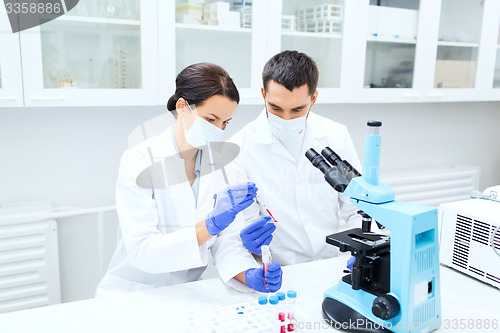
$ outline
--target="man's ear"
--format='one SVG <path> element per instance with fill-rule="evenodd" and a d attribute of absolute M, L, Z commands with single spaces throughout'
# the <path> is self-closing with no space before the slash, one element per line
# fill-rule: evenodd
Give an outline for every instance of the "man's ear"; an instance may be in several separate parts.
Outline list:
<path fill-rule="evenodd" d="M 261 87 L 261 90 L 262 96 L 265 102 L 265 97 L 266 99 L 265 95 L 266 95 L 264 87 Z"/>
<path fill-rule="evenodd" d="M 312 100 L 311 107 L 314 105 L 317 99 L 318 94 L 318 90 L 316 90 L 312 96 L 311 99 Z"/>

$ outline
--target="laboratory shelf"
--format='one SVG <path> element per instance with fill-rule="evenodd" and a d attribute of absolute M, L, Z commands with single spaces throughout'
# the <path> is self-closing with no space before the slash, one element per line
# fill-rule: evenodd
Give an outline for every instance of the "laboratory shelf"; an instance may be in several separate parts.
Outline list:
<path fill-rule="evenodd" d="M 219 32 L 227 32 L 242 33 L 246 33 L 251 34 L 253 29 L 249 28 L 236 28 L 220 26 L 203 25 L 199 24 L 194 24 L 176 23 L 175 26 L 177 29 L 196 30 L 210 31 Z"/>
<path fill-rule="evenodd" d="M 438 46 L 443 46 L 462 47 L 479 47 L 479 43 L 470 43 L 456 42 L 442 41 L 438 41 Z"/>
<path fill-rule="evenodd" d="M 367 39 L 367 41 L 383 42 L 389 43 L 408 44 L 416 44 L 418 40 L 414 39 L 407 39 L 395 38 L 391 38 L 375 36 L 369 36 Z"/>
<path fill-rule="evenodd" d="M 74 22 L 93 23 L 112 24 L 116 25 L 139 26 L 142 24 L 139 20 L 119 19 L 106 18 L 92 17 L 76 16 L 68 15 L 64 15 L 58 18 L 53 22 L 60 21 Z"/>
<path fill-rule="evenodd" d="M 343 34 L 339 33 L 324 33 L 310 32 L 294 31 L 290 31 L 282 30 L 281 34 L 282 36 L 295 37 L 321 38 L 334 39 L 341 39 Z"/>

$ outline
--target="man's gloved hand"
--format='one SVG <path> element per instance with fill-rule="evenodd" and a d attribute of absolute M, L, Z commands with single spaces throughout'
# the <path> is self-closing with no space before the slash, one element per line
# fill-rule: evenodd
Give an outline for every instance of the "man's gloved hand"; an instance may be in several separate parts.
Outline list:
<path fill-rule="evenodd" d="M 246 182 L 230 186 L 214 195 L 214 207 L 211 213 L 208 214 L 205 220 L 207 229 L 210 235 L 214 236 L 218 234 L 233 222 L 237 214 L 251 205 L 254 201 L 258 189 L 253 182 Z"/>
<path fill-rule="evenodd" d="M 282 280 L 282 270 L 280 264 L 277 262 L 272 262 L 269 266 L 269 268 L 265 275 L 265 280 L 267 284 L 268 289 L 267 290 L 264 281 L 263 268 L 252 268 L 245 271 L 245 281 L 247 286 L 257 291 L 265 293 L 276 292 L 281 288 Z"/>
<path fill-rule="evenodd" d="M 346 267 L 350 270 L 352 270 L 352 267 L 355 261 L 355 257 L 353 256 L 352 256 L 348 259 Z"/>
<path fill-rule="evenodd" d="M 251 252 L 258 255 L 261 255 L 261 245 L 269 245 L 273 238 L 272 233 L 276 230 L 276 226 L 272 221 L 271 217 L 266 216 L 244 228 L 241 230 L 240 235 L 243 245 Z"/>

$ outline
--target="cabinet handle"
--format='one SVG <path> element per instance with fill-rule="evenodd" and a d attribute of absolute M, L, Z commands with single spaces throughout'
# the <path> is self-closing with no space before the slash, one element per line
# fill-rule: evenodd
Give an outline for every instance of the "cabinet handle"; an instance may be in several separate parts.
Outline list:
<path fill-rule="evenodd" d="M 43 96 L 40 96 L 36 97 L 32 97 L 31 100 L 36 100 L 34 101 L 41 100 L 39 101 L 48 100 L 65 100 L 66 98 L 66 96 L 46 96 L 48 97 Z"/>
<path fill-rule="evenodd" d="M 408 98 L 416 98 L 420 97 L 420 94 L 416 93 L 407 93 L 403 94 L 403 97 Z"/>
<path fill-rule="evenodd" d="M 15 96 L 7 96 L 3 97 L 0 97 L 0 100 L 5 101 L 10 101 L 15 100 L 18 98 Z"/>
<path fill-rule="evenodd" d="M 444 95 L 441 93 L 427 93 L 427 96 L 430 97 L 434 97 L 439 98 L 437 97 L 441 97 Z"/>

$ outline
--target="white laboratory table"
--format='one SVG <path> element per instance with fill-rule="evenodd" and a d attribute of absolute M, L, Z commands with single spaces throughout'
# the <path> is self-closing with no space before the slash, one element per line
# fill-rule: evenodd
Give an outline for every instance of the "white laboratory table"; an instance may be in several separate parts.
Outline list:
<path fill-rule="evenodd" d="M 225 286 L 219 278 L 215 278 L 161 288 L 130 293 L 114 297 L 87 300 L 8 313 L 0 315 L 0 333 L 48 332 L 52 333 L 103 332 L 117 332 L 121 333 L 136 332 L 160 333 L 173 332 L 183 332 L 185 325 L 184 321 L 188 313 L 216 307 L 220 307 L 256 300 L 261 293 L 241 293 Z M 500 321 L 500 290 L 446 267 L 441 267 L 442 312 L 443 324 L 439 331 L 444 332 L 500 332 L 500 328 L 494 329 L 477 326 L 460 329 L 460 320 L 472 320 L 476 323 L 495 320 Z M 322 323 L 321 306 L 324 291 L 337 282 L 343 274 L 342 270 L 349 256 L 343 254 L 339 257 L 284 267 L 282 291 L 293 289 L 297 291 L 297 310 L 303 313 L 307 322 L 303 323 L 302 331 L 310 332 L 319 330 L 334 331 Z"/>

